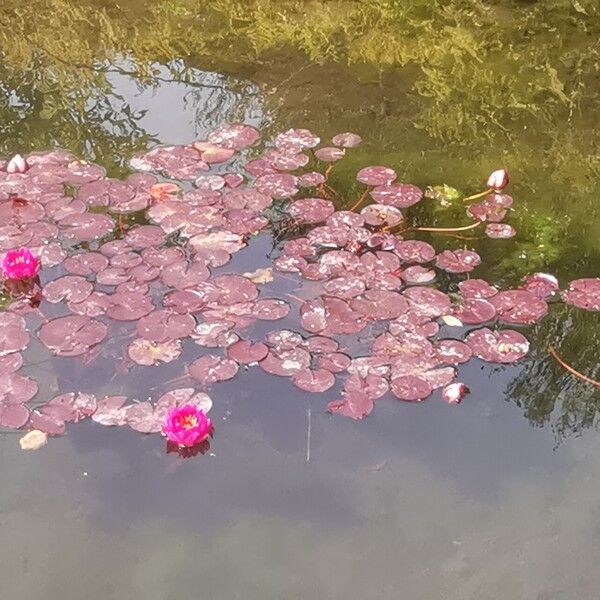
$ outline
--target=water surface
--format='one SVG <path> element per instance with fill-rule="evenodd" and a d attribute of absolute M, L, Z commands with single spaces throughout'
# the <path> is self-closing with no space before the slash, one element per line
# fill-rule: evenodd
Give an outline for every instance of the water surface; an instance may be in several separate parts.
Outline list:
<path fill-rule="evenodd" d="M 517 366 L 499 367 L 472 361 L 460 373 L 472 392 L 460 406 L 447 406 L 435 395 L 420 406 L 384 398 L 370 417 L 359 423 L 326 414 L 325 405 L 336 393 L 308 396 L 285 380 L 252 370 L 211 390 L 217 433 L 209 455 L 185 461 L 165 454 L 161 437 L 82 424 L 36 453 L 21 453 L 15 434 L 0 435 L 0 506 L 4 544 L 0 553 L 1 598 L 127 599 L 216 598 L 497 599 L 588 599 L 598 595 L 600 443 L 595 427 L 600 399 L 597 391 L 565 374 L 546 354 L 550 342 L 581 370 L 598 377 L 598 322 L 596 316 L 556 306 L 545 320 L 528 332 L 534 350 Z M 511 171 L 518 238 L 512 242 L 469 240 L 485 260 L 479 275 L 509 286 L 534 269 L 553 273 L 563 281 L 600 274 L 598 235 L 598 84 L 592 60 L 597 49 L 598 12 L 592 2 L 546 9 L 508 2 L 467 10 L 457 1 L 452 14 L 437 5 L 402 12 L 393 3 L 359 2 L 365 21 L 349 41 L 330 24 L 331 49 L 298 34 L 298 10 L 284 8 L 276 16 L 268 2 L 219 2 L 210 10 L 166 0 L 149 7 L 133 1 L 72 3 L 66 0 L 41 0 L 24 7 L 7 3 L 0 28 L 0 154 L 62 146 L 103 164 L 115 175 L 126 173 L 125 161 L 135 152 L 158 143 L 188 143 L 221 123 L 237 119 L 274 132 L 293 126 L 311 128 L 324 139 L 343 130 L 357 131 L 366 142 L 332 174 L 333 183 L 352 204 L 358 193 L 353 174 L 361 165 L 387 164 L 398 170 L 402 179 L 422 186 L 443 183 L 474 192 L 491 169 L 504 163 Z M 421 18 L 448 34 L 430 38 L 430 46 L 396 48 L 385 35 L 379 56 L 351 52 L 389 21 L 406 33 Z M 87 391 L 106 392 L 109 374 L 94 368 L 54 369 L 52 364 L 30 370 L 47 388 L 66 392 L 84 381 Z M 234 259 L 240 271 L 262 266 L 271 241 L 266 234 Z M 325 16 L 342 4 L 313 2 L 302 18 L 328 26 Z M 425 223 L 452 224 L 454 216 L 424 209 L 416 216 Z M 129 383 L 134 394 L 161 382 L 139 377 Z M 462 241 L 448 237 L 435 245 L 459 248 Z M 393 6 L 377 16 L 378 4 Z"/>

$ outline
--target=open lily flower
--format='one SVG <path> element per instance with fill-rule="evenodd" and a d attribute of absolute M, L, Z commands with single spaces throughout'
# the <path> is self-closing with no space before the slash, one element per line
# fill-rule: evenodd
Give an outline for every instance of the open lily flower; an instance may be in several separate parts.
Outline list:
<path fill-rule="evenodd" d="M 207 440 L 213 431 L 213 426 L 211 421 L 204 412 L 194 405 L 189 404 L 179 407 L 172 408 L 167 414 L 163 428 L 163 433 L 169 441 L 181 447 L 193 447 Z"/>
<path fill-rule="evenodd" d="M 6 254 L 2 262 L 2 269 L 4 277 L 11 280 L 22 280 L 34 277 L 38 272 L 40 268 L 40 259 L 33 254 L 29 249 L 24 247 L 17 249 L 9 250 Z"/>

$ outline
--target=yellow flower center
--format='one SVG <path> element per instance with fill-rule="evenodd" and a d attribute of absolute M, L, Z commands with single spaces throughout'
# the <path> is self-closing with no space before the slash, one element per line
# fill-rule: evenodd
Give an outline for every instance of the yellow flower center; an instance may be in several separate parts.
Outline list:
<path fill-rule="evenodd" d="M 178 423 L 179 426 L 185 429 L 190 429 L 196 427 L 198 424 L 197 416 L 193 415 L 188 415 L 180 417 L 179 416 Z"/>

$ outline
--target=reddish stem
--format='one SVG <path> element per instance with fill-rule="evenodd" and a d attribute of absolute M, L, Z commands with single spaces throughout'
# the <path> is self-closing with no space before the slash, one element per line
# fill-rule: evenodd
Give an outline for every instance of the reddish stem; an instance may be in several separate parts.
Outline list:
<path fill-rule="evenodd" d="M 356 210 L 357 207 L 363 202 L 367 195 L 369 191 L 369 189 L 366 189 L 357 201 L 349 210 L 352 211 Z"/>
<path fill-rule="evenodd" d="M 553 346 L 548 346 L 548 351 L 553 358 L 566 370 L 573 375 L 578 378 L 597 387 L 600 387 L 600 381 L 595 380 L 578 371 L 569 365 L 560 357 L 556 351 Z"/>

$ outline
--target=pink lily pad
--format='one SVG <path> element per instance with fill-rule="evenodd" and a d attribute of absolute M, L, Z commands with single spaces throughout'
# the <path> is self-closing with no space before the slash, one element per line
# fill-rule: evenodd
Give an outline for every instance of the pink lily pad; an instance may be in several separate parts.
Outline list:
<path fill-rule="evenodd" d="M 347 355 L 340 352 L 331 352 L 320 356 L 319 356 L 316 362 L 319 369 L 323 369 L 333 373 L 341 373 L 347 370 L 353 360 Z"/>
<path fill-rule="evenodd" d="M 494 305 L 499 319 L 504 322 L 518 324 L 530 324 L 537 321 L 547 314 L 548 310 L 548 305 L 544 300 L 539 298 L 527 290 L 509 290 L 499 292 L 488 300 Z"/>
<path fill-rule="evenodd" d="M 521 287 L 541 299 L 546 299 L 554 295 L 559 289 L 559 282 L 553 275 L 545 273 L 536 273 L 525 278 L 525 284 Z"/>
<path fill-rule="evenodd" d="M 468 362 L 472 356 L 472 351 L 469 346 L 460 340 L 450 339 L 443 339 L 435 342 L 434 345 L 435 357 L 444 364 L 456 366 L 456 365 Z"/>
<path fill-rule="evenodd" d="M 189 314 L 178 314 L 168 310 L 163 310 L 154 311 L 141 318 L 137 323 L 136 328 L 140 337 L 153 342 L 165 342 L 171 340 L 188 337 L 194 330 L 196 326 L 196 320 Z"/>
<path fill-rule="evenodd" d="M 288 209 L 290 214 L 296 219 L 302 222 L 311 224 L 323 222 L 334 212 L 335 208 L 332 202 L 318 198 L 305 198 L 291 203 Z"/>
<path fill-rule="evenodd" d="M 259 364 L 263 370 L 271 374 L 284 377 L 289 377 L 305 369 L 309 368 L 311 360 L 310 354 L 302 348 L 297 347 L 290 350 L 280 350 L 270 349 L 268 354 Z"/>
<path fill-rule="evenodd" d="M 423 314 L 432 317 L 438 317 L 448 313 L 450 309 L 451 303 L 449 297 L 441 291 L 426 287 L 417 286 L 406 289 L 402 294 L 407 298 L 414 309 Z"/>
<path fill-rule="evenodd" d="M 413 265 L 403 270 L 400 275 L 405 282 L 409 284 L 425 284 L 430 283 L 436 279 L 436 272 L 432 269 L 428 269 L 419 265 Z"/>
<path fill-rule="evenodd" d="M 481 263 L 481 258 L 476 252 L 467 250 L 459 250 L 453 251 L 449 250 L 445 250 L 437 256 L 436 263 L 437 267 L 451 273 L 463 273 L 471 271 Z"/>
<path fill-rule="evenodd" d="M 43 289 L 43 294 L 46 300 L 52 303 L 57 303 L 65 300 L 77 303 L 84 301 L 93 291 L 93 285 L 84 278 L 80 276 L 72 275 L 67 275 L 52 281 L 46 284 Z"/>
<path fill-rule="evenodd" d="M 199 152 L 201 160 L 208 164 L 221 164 L 227 161 L 235 155 L 235 149 L 222 147 L 208 142 L 193 142 L 192 147 Z"/>
<path fill-rule="evenodd" d="M 469 279 L 459 283 L 458 286 L 461 293 L 464 298 L 479 298 L 488 299 L 498 293 L 498 289 L 482 279 Z"/>
<path fill-rule="evenodd" d="M 325 182 L 325 177 L 320 173 L 312 172 L 302 174 L 298 178 L 298 183 L 303 187 L 315 187 Z"/>
<path fill-rule="evenodd" d="M 139 338 L 132 341 L 129 345 L 127 350 L 130 358 L 136 363 L 141 365 L 152 366 L 162 362 L 166 363 L 171 362 L 179 357 L 182 351 L 180 339 L 172 339 L 162 342 L 154 342 L 143 338 Z"/>
<path fill-rule="evenodd" d="M 487 328 L 483 328 L 472 332 L 466 337 L 466 342 L 473 352 L 476 357 L 489 362 L 510 363 L 515 362 L 526 355 L 529 350 L 529 342 L 521 333 L 511 330 L 493 331 Z"/>
<path fill-rule="evenodd" d="M 389 385 L 387 379 L 379 375 L 368 373 L 363 377 L 355 373 L 346 379 L 344 386 L 345 392 L 358 392 L 365 393 L 371 400 L 375 400 L 384 396 L 389 390 Z"/>
<path fill-rule="evenodd" d="M 325 147 L 315 150 L 315 157 L 319 160 L 326 162 L 333 162 L 337 161 L 341 159 L 345 156 L 345 150 L 340 148 L 332 147 Z"/>
<path fill-rule="evenodd" d="M 107 309 L 107 314 L 113 319 L 121 321 L 132 321 L 137 320 L 151 312 L 155 308 L 151 297 L 141 293 L 119 293 L 117 292 L 109 297 L 112 305 Z"/>
<path fill-rule="evenodd" d="M 585 278 L 571 281 L 568 289 L 562 293 L 563 299 L 566 303 L 588 311 L 600 311 L 600 278 Z"/>
<path fill-rule="evenodd" d="M 397 208 L 406 208 L 419 202 L 423 196 L 422 190 L 416 186 L 410 184 L 398 183 L 388 183 L 390 184 L 380 185 L 374 188 L 370 193 L 371 196 L 376 203 L 386 205 L 393 206 Z"/>
<path fill-rule="evenodd" d="M 107 328 L 105 324 L 88 317 L 76 315 L 56 318 L 42 325 L 38 333 L 38 337 L 47 348 L 59 356 L 77 356 L 85 353 L 93 346 L 103 341 L 107 334 Z"/>
<path fill-rule="evenodd" d="M 400 240 L 396 246 L 396 252 L 400 258 L 406 262 L 425 263 L 432 261 L 435 257 L 436 253 L 435 249 L 429 244 L 425 242 L 417 240 Z"/>
<path fill-rule="evenodd" d="M 23 404 L 32 399 L 38 393 L 38 384 L 34 379 L 22 376 L 15 372 L 9 374 L 0 381 L 0 404 L 6 405 Z"/>
<path fill-rule="evenodd" d="M 364 217 L 366 224 L 377 227 L 384 225 L 392 227 L 402 222 L 404 218 L 400 210 L 394 207 L 381 204 L 371 204 L 361 210 L 360 214 Z"/>
<path fill-rule="evenodd" d="M 358 135 L 350 132 L 346 132 L 335 135 L 332 139 L 332 143 L 337 146 L 340 146 L 346 148 L 352 148 L 357 146 L 362 143 L 362 138 Z"/>
<path fill-rule="evenodd" d="M 290 129 L 285 132 L 278 134 L 274 141 L 277 148 L 284 148 L 290 144 L 296 145 L 303 148 L 312 148 L 318 145 L 320 141 L 320 138 L 316 136 L 306 129 Z"/>
<path fill-rule="evenodd" d="M 255 343 L 245 340 L 240 340 L 227 348 L 227 354 L 229 358 L 240 364 L 249 364 L 258 363 L 266 357 L 270 349 L 264 344 L 260 342 Z"/>
<path fill-rule="evenodd" d="M 64 266 L 66 270 L 75 275 L 86 276 L 97 273 L 108 266 L 108 259 L 103 255 L 97 252 L 85 252 L 67 258 L 64 262 Z"/>
<path fill-rule="evenodd" d="M 495 319 L 496 315 L 496 307 L 490 302 L 483 298 L 470 298 L 468 297 L 460 304 L 455 308 L 453 313 L 463 324 L 481 324 Z"/>
<path fill-rule="evenodd" d="M 506 239 L 511 238 L 515 236 L 517 232 L 511 225 L 503 223 L 489 223 L 486 225 L 485 232 L 486 236 L 492 239 Z"/>
<path fill-rule="evenodd" d="M 23 350 L 27 347 L 30 338 L 26 327 L 26 323 L 23 317 L 11 312 L 3 311 L 0 314 L 0 357 Z"/>
<path fill-rule="evenodd" d="M 197 359 L 188 366 L 188 371 L 191 376 L 202 384 L 206 385 L 231 379 L 237 374 L 239 366 L 234 360 L 213 355 L 206 355 Z"/>
<path fill-rule="evenodd" d="M 356 178 L 358 181 L 367 185 L 376 186 L 380 186 L 390 184 L 396 179 L 397 175 L 393 169 L 382 166 L 370 166 L 362 169 L 358 172 Z"/>
<path fill-rule="evenodd" d="M 367 416 L 372 412 L 374 405 L 373 401 L 366 393 L 362 392 L 349 391 L 344 394 L 342 400 L 333 401 L 328 404 L 327 408 L 330 413 L 349 417 L 356 420 L 360 420 Z"/>
<path fill-rule="evenodd" d="M 94 422 L 106 426 L 121 426 L 127 423 L 127 413 L 124 407 L 124 405 L 127 400 L 126 396 L 109 396 L 98 401 L 96 410 L 91 417 Z"/>
<path fill-rule="evenodd" d="M 70 215 L 63 219 L 60 223 L 64 236 L 80 242 L 91 241 L 105 236 L 112 232 L 114 227 L 114 221 L 108 215 L 93 213 L 86 213 L 79 215 Z"/>
<path fill-rule="evenodd" d="M 230 148 L 236 150 L 244 149 L 252 146 L 256 144 L 260 138 L 260 132 L 252 126 L 236 123 L 232 123 L 218 128 L 209 133 L 208 138 L 208 142 L 226 148 Z"/>
<path fill-rule="evenodd" d="M 308 368 L 297 372 L 292 375 L 292 381 L 295 386 L 304 391 L 316 393 L 323 392 L 331 388 L 335 383 L 335 377 L 330 371 L 323 369 L 312 369 Z"/>
<path fill-rule="evenodd" d="M 276 199 L 281 199 L 293 196 L 298 192 L 297 183 L 297 177 L 289 174 L 273 173 L 268 173 L 257 178 L 254 184 L 257 191 Z"/>
<path fill-rule="evenodd" d="M 416 375 L 401 375 L 391 380 L 390 385 L 391 393 L 398 398 L 405 401 L 419 402 L 431 395 L 433 389 L 430 383 L 425 379 Z"/>

